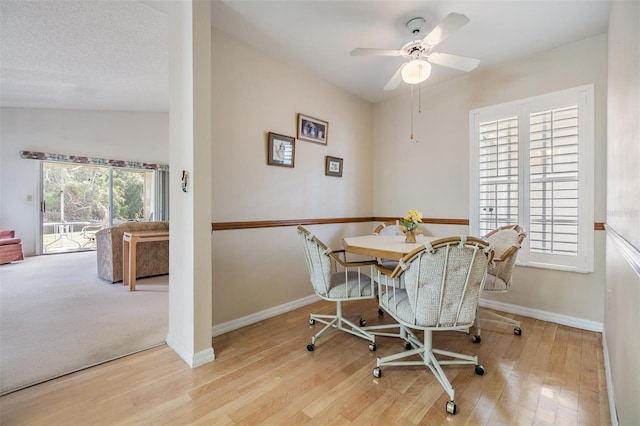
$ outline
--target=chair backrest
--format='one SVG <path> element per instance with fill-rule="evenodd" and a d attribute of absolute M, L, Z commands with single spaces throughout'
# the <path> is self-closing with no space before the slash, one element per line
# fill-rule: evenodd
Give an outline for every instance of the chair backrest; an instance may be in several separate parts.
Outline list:
<path fill-rule="evenodd" d="M 374 230 L 374 234 L 379 235 L 383 235 L 400 236 L 405 234 L 402 231 L 398 220 L 394 222 L 390 222 L 382 223 Z"/>
<path fill-rule="evenodd" d="M 304 252 L 309 272 L 311 282 L 315 292 L 321 295 L 327 295 L 330 289 L 331 279 L 331 270 L 332 260 L 330 256 L 331 250 L 315 236 L 302 226 L 298 226 L 297 231 L 300 238 L 303 244 Z"/>
<path fill-rule="evenodd" d="M 484 237 L 493 245 L 495 254 L 493 262 L 489 266 L 488 273 L 500 279 L 507 285 L 511 285 L 511 278 L 512 274 L 520 247 L 527 235 L 526 231 L 518 224 L 503 226 L 492 231 Z"/>
<path fill-rule="evenodd" d="M 436 240 L 410 253 L 401 260 L 400 264 L 409 302 L 413 312 L 413 322 L 416 326 L 438 328 L 457 328 L 469 326 L 474 323 L 481 288 L 488 264 L 493 256 L 493 249 L 487 241 L 479 238 L 467 236 L 459 236 Z"/>

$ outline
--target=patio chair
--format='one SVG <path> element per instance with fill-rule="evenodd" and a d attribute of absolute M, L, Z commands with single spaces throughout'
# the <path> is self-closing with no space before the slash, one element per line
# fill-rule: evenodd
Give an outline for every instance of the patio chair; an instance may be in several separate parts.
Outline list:
<path fill-rule="evenodd" d="M 436 240 L 416 249 L 404 257 L 392 274 L 393 279 L 403 274 L 405 288 L 380 286 L 379 306 L 395 319 L 398 324 L 379 325 L 367 327 L 367 331 L 380 335 L 399 337 L 405 341 L 405 351 L 379 358 L 373 372 L 374 377 L 381 378 L 383 366 L 423 366 L 428 367 L 447 393 L 450 399 L 446 404 L 446 411 L 456 415 L 457 408 L 454 400 L 455 392 L 442 367 L 451 364 L 474 364 L 476 374 L 483 375 L 485 370 L 478 362 L 478 355 L 468 355 L 432 348 L 433 331 L 465 330 L 474 324 L 479 296 L 488 265 L 493 255 L 493 250 L 487 241 L 475 237 L 461 236 Z M 414 330 L 423 331 L 423 340 L 419 339 Z M 393 334 L 383 331 L 399 328 L 398 333 Z"/>
<path fill-rule="evenodd" d="M 362 328 L 367 324 L 360 314 L 348 315 L 343 314 L 343 302 L 349 301 L 375 298 L 373 275 L 374 267 L 378 263 L 374 260 L 367 261 L 347 262 L 345 250 L 331 250 L 315 236 L 302 226 L 298 226 L 297 231 L 302 243 L 312 285 L 315 292 L 322 299 L 335 302 L 336 306 L 336 313 L 332 315 L 310 313 L 309 325 L 314 325 L 317 321 L 326 325 L 312 337 L 311 342 L 307 346 L 307 351 L 314 351 L 317 340 L 327 331 L 340 330 L 369 341 L 369 350 L 376 351 L 375 336 Z M 358 321 L 358 325 L 347 318 L 354 315 Z M 364 269 L 370 269 L 370 275 L 365 274 Z"/>
<path fill-rule="evenodd" d="M 91 224 L 84 226 L 81 230 L 81 236 L 85 241 L 82 245 L 83 248 L 90 246 L 95 246 L 96 242 L 96 233 L 102 229 L 106 228 L 106 224 Z"/>
<path fill-rule="evenodd" d="M 527 236 L 526 231 L 518 224 L 503 226 L 488 233 L 485 237 L 494 246 L 495 254 L 493 262 L 489 265 L 483 291 L 489 293 L 506 293 L 512 284 L 512 274 L 521 244 Z M 476 333 L 473 338 L 474 343 L 481 343 L 481 322 L 489 322 L 503 324 L 508 324 L 514 326 L 513 331 L 515 335 L 522 335 L 521 322 L 496 313 L 483 308 L 478 309 L 476 324 Z"/>

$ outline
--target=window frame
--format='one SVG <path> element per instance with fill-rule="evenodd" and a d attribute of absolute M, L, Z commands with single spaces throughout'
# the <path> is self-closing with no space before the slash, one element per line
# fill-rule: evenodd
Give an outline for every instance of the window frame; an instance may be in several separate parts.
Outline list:
<path fill-rule="evenodd" d="M 578 235 L 577 254 L 573 256 L 530 252 L 529 238 L 525 239 L 517 260 L 517 265 L 584 273 L 594 272 L 594 234 L 595 152 L 595 118 L 594 83 L 505 103 L 474 109 L 469 114 L 470 174 L 470 189 L 469 193 L 470 207 L 469 225 L 471 235 L 480 235 L 480 169 L 479 165 L 480 145 L 475 142 L 480 140 L 480 123 L 502 119 L 512 116 L 518 116 L 518 214 L 520 225 L 528 230 L 530 221 L 530 113 L 578 105 Z"/>

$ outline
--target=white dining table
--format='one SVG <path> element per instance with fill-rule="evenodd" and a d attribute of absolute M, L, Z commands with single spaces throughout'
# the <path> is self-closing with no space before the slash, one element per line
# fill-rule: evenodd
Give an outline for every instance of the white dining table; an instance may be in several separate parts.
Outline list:
<path fill-rule="evenodd" d="M 393 260 L 399 260 L 414 250 L 422 246 L 427 242 L 435 240 L 437 238 L 418 235 L 415 243 L 409 243 L 405 241 L 405 236 L 373 235 L 367 235 L 365 236 L 347 237 L 343 238 L 343 246 L 346 252 L 354 254 Z"/>

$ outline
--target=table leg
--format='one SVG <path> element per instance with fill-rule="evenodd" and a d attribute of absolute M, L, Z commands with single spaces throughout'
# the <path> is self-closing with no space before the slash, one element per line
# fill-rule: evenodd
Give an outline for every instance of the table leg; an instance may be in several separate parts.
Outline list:
<path fill-rule="evenodd" d="M 62 235 L 60 227 L 62 225 L 53 225 L 55 237 L 54 240 L 49 243 L 44 247 L 44 251 L 46 252 L 48 248 L 56 242 L 60 241 L 62 239 Z"/>
<path fill-rule="evenodd" d="M 66 239 L 78 245 L 79 248 L 82 248 L 82 245 L 77 241 L 73 238 L 74 229 L 75 225 L 71 224 L 69 225 L 65 225 L 64 230 L 64 235 Z"/>
<path fill-rule="evenodd" d="M 136 260 L 137 238 L 133 236 L 131 238 L 129 253 L 129 291 L 135 291 L 136 277 L 136 271 L 137 269 Z"/>
<path fill-rule="evenodd" d="M 123 285 L 129 285 L 129 271 L 130 267 L 129 263 L 130 255 L 129 257 L 130 251 L 130 243 L 128 239 L 124 238 L 123 241 Z"/>

